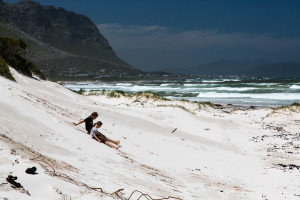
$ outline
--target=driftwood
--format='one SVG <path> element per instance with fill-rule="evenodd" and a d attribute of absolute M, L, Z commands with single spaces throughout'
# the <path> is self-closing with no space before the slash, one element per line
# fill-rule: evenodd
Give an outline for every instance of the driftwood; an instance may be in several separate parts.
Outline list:
<path fill-rule="evenodd" d="M 287 164 L 289 165 L 283 164 L 277 164 L 274 166 L 280 167 L 286 169 L 290 169 L 291 170 L 295 168 L 299 170 L 300 168 L 300 166 L 293 164 Z"/>

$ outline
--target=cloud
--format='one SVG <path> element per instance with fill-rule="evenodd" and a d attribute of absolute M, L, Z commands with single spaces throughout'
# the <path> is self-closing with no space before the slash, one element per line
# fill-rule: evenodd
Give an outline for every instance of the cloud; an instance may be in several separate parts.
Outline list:
<path fill-rule="evenodd" d="M 161 32 L 166 31 L 169 29 L 166 27 L 156 25 L 150 26 L 143 26 L 133 25 L 126 27 L 121 26 L 123 25 L 115 24 L 99 24 L 98 27 L 99 29 L 109 33 L 118 34 L 133 35 L 148 34 L 152 34 L 156 32 Z"/>
<path fill-rule="evenodd" d="M 126 61 L 133 65 L 142 69 L 148 69 L 170 67 L 183 67 L 220 59 L 232 59 L 236 60 L 247 59 L 255 59 L 262 58 L 277 62 L 280 61 L 299 61 L 300 49 L 300 37 L 292 38 L 278 38 L 275 34 L 269 33 L 262 34 L 246 33 L 223 33 L 217 30 L 199 30 L 181 31 L 158 25 L 148 26 L 123 26 L 119 24 L 99 24 L 98 27 L 101 33 L 107 38 L 118 55 Z"/>

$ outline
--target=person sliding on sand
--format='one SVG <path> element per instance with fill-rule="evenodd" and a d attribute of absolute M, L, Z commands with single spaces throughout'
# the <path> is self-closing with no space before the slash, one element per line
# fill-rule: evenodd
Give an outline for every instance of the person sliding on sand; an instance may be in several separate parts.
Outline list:
<path fill-rule="evenodd" d="M 120 144 L 120 141 L 115 141 L 108 138 L 97 130 L 102 126 L 102 122 L 100 121 L 98 121 L 95 126 L 95 127 L 92 128 L 90 135 L 91 137 L 99 142 L 103 143 L 109 146 L 110 147 L 117 149 L 121 146 L 115 146 Z"/>
<path fill-rule="evenodd" d="M 84 120 L 81 120 L 77 123 L 71 122 L 76 126 L 84 122 L 85 122 L 85 127 L 87 131 L 87 132 L 89 135 L 93 127 L 93 120 L 97 118 L 98 117 L 98 113 L 97 112 L 93 112 L 91 115 Z"/>

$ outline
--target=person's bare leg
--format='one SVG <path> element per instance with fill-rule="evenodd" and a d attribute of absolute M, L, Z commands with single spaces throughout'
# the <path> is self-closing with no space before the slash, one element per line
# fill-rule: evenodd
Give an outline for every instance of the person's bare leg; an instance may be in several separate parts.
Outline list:
<path fill-rule="evenodd" d="M 117 145 L 121 144 L 120 143 L 120 141 L 110 140 L 112 139 L 107 138 L 107 142 L 108 141 Z"/>
<path fill-rule="evenodd" d="M 110 147 L 113 148 L 118 149 L 119 147 L 120 146 L 116 146 L 112 144 L 108 141 L 106 141 L 105 144 Z"/>

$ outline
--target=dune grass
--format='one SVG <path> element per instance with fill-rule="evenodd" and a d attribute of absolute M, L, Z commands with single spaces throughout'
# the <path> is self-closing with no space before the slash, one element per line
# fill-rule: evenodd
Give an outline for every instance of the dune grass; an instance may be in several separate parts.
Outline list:
<path fill-rule="evenodd" d="M 287 110 L 291 112 L 294 112 L 299 113 L 300 111 L 300 104 L 296 102 L 293 103 L 289 105 L 281 106 L 273 108 L 271 108 L 272 110 L 273 111 L 269 113 L 266 117 L 269 117 L 274 114 L 278 112 L 283 110 Z"/>
<path fill-rule="evenodd" d="M 296 111 L 300 109 L 300 104 L 296 102 L 293 103 L 289 105 L 284 106 L 280 106 L 272 109 L 275 111 L 281 110 L 288 109 L 292 111 Z"/>
<path fill-rule="evenodd" d="M 194 114 L 196 113 L 192 111 L 181 105 L 175 104 L 167 105 L 163 104 L 159 104 L 159 105 L 156 106 L 159 107 L 168 107 L 179 108 L 189 113 Z"/>

